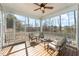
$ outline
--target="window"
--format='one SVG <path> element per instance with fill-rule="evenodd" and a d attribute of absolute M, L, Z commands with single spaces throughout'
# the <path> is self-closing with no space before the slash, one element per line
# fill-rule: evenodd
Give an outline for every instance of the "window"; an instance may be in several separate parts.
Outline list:
<path fill-rule="evenodd" d="M 50 19 L 49 18 L 46 20 L 47 24 L 47 31 L 50 32 Z"/>
<path fill-rule="evenodd" d="M 1 9 L 0 12 L 0 24 L 2 20 L 1 19 Z"/>
<path fill-rule="evenodd" d="M 4 43 L 8 43 L 13 41 L 14 39 L 14 20 L 16 20 L 16 17 L 11 13 L 7 13 L 6 22 L 6 27 L 5 40 L 6 42 Z M 3 28 L 4 28 L 4 27 L 3 26 Z"/>
<path fill-rule="evenodd" d="M 30 31 L 29 30 L 28 27 L 29 29 L 29 21 L 28 17 L 25 17 L 26 20 L 25 21 L 26 24 L 25 25 L 26 32 Z"/>
<path fill-rule="evenodd" d="M 40 20 L 39 19 L 35 19 L 35 31 L 40 31 Z"/>
<path fill-rule="evenodd" d="M 13 27 L 15 16 L 11 14 L 7 14 L 7 19 L 6 17 L 7 24 L 7 28 L 13 28 Z"/>
<path fill-rule="evenodd" d="M 50 31 L 52 32 L 50 33 L 55 32 L 55 34 L 59 33 L 60 36 L 66 36 L 71 43 L 69 43 L 69 45 L 74 46 L 76 46 L 76 36 L 75 38 L 76 34 L 76 18 L 75 11 L 71 11 L 69 12 L 68 12 L 64 14 L 57 16 L 53 17 L 49 19 L 48 18 L 44 20 L 43 20 L 42 24 L 43 22 L 43 31 L 45 32 Z M 49 22 L 49 20 L 50 20 L 50 21 Z M 49 29 L 50 29 L 50 30 L 49 31 Z M 56 34 L 56 36 L 57 36 L 57 35 Z"/>
<path fill-rule="evenodd" d="M 2 22 L 1 13 L 1 9 L 0 12 L 0 38 L 1 36 L 1 26 Z"/>
<path fill-rule="evenodd" d="M 53 29 L 54 25 L 54 21 L 52 17 L 50 20 L 50 24 L 51 32 L 54 32 L 54 27 Z"/>
<path fill-rule="evenodd" d="M 16 22 L 16 31 L 24 31 L 25 30 L 26 32 L 34 32 L 34 31 L 40 31 L 40 20 L 29 17 L 24 17 L 25 16 L 15 15 L 16 18 L 16 21 L 15 22 Z M 26 30 L 25 29 L 26 29 Z"/>
<path fill-rule="evenodd" d="M 65 33 L 69 33 L 69 29 L 68 31 L 69 28 L 69 26 L 68 22 L 69 24 L 68 20 L 69 21 L 67 13 L 66 14 L 62 14 L 61 17 L 61 31 Z"/>
<path fill-rule="evenodd" d="M 75 25 L 76 21 L 75 17 L 76 19 L 75 12 L 76 11 L 72 11 L 61 15 L 61 23 L 62 31 L 67 37 L 69 42 L 70 40 L 71 44 L 70 42 L 69 45 L 76 46 L 76 36 L 75 38 L 76 34 L 76 28 L 75 26 L 76 24 Z"/>
<path fill-rule="evenodd" d="M 1 41 L 3 40 L 1 38 L 2 34 L 1 36 L 2 32 L 2 20 L 1 13 L 1 9 L 0 12 L 0 50 L 2 47 L 1 43 L 2 45 Z"/>
<path fill-rule="evenodd" d="M 50 30 L 50 20 L 48 19 L 45 19 L 42 21 L 43 29 L 44 32 L 49 32 Z"/>
<path fill-rule="evenodd" d="M 44 19 L 42 22 L 42 24 L 43 30 L 42 28 L 43 32 L 45 32 L 46 28 L 45 30 L 46 26 L 46 23 Z"/>
<path fill-rule="evenodd" d="M 59 30 L 60 19 L 59 16 L 57 16 L 52 18 L 51 19 L 51 32 L 58 32 Z"/>
<path fill-rule="evenodd" d="M 68 16 L 69 20 L 69 31 L 70 35 L 69 33 L 70 37 L 68 38 L 71 38 L 71 45 L 76 47 L 76 25 L 75 27 L 76 23 L 76 18 L 75 11 L 72 11 L 68 13 L 69 18 Z"/>
<path fill-rule="evenodd" d="M 26 26 L 25 21 L 25 17 L 20 15 L 15 15 L 16 17 L 15 21 L 16 27 L 15 25 L 16 31 L 16 32 L 21 31 L 25 31 L 25 24 Z"/>
<path fill-rule="evenodd" d="M 76 21 L 75 16 L 75 12 L 70 12 L 68 13 L 69 19 L 69 23 L 70 29 L 70 33 L 73 33 L 71 34 L 75 33 L 75 27 L 76 23 L 75 25 Z"/>
<path fill-rule="evenodd" d="M 34 32 L 35 30 L 35 19 L 29 17 L 29 32 Z"/>

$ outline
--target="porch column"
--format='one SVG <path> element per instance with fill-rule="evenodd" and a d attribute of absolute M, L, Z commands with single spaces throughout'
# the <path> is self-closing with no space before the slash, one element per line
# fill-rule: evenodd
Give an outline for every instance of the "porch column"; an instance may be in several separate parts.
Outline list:
<path fill-rule="evenodd" d="M 43 32 L 42 23 L 42 19 L 40 19 L 40 32 Z"/>
<path fill-rule="evenodd" d="M 2 31 L 3 25 L 3 19 L 2 8 L 1 3 L 0 6 L 0 51 L 2 49 L 2 45 L 3 35 L 3 29 Z"/>
<path fill-rule="evenodd" d="M 76 25 L 76 35 L 77 47 L 79 50 L 79 4 L 77 7 L 77 14 Z"/>

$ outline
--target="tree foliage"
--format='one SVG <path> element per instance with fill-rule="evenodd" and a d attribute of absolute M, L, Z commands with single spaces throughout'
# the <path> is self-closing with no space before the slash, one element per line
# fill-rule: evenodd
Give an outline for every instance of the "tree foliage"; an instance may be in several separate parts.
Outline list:
<path fill-rule="evenodd" d="M 11 28 L 11 29 L 15 27 L 13 27 L 14 25 L 15 24 L 16 31 L 20 31 L 24 30 L 24 28 L 23 24 L 16 18 L 17 17 L 11 14 L 8 14 L 6 19 L 7 21 L 7 28 Z M 14 22 L 15 19 L 15 23 Z"/>
<path fill-rule="evenodd" d="M 8 14 L 6 19 L 7 23 L 7 28 L 13 28 L 14 20 L 15 19 L 17 18 L 13 15 L 12 14 Z"/>

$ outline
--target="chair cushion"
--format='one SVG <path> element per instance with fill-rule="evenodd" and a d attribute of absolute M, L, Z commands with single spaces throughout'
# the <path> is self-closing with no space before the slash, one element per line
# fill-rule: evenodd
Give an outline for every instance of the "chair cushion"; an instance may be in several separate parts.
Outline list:
<path fill-rule="evenodd" d="M 58 45 L 56 46 L 61 46 L 65 40 L 64 37 L 58 37 L 57 36 L 56 41 L 55 43 Z"/>
<path fill-rule="evenodd" d="M 59 50 L 59 48 L 55 45 L 54 45 L 53 41 L 52 43 L 49 43 L 49 48 L 51 48 L 55 50 Z"/>
<path fill-rule="evenodd" d="M 52 41 L 54 42 L 49 43 L 49 47 L 55 49 L 55 50 L 59 50 L 59 48 L 63 43 L 65 40 L 64 38 L 56 38 L 56 39 Z"/>

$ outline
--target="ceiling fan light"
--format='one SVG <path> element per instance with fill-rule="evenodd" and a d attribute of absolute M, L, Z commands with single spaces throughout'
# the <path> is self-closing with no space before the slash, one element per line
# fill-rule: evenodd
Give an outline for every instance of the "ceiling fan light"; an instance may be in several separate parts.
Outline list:
<path fill-rule="evenodd" d="M 41 7 L 41 10 L 44 10 L 44 7 Z"/>

